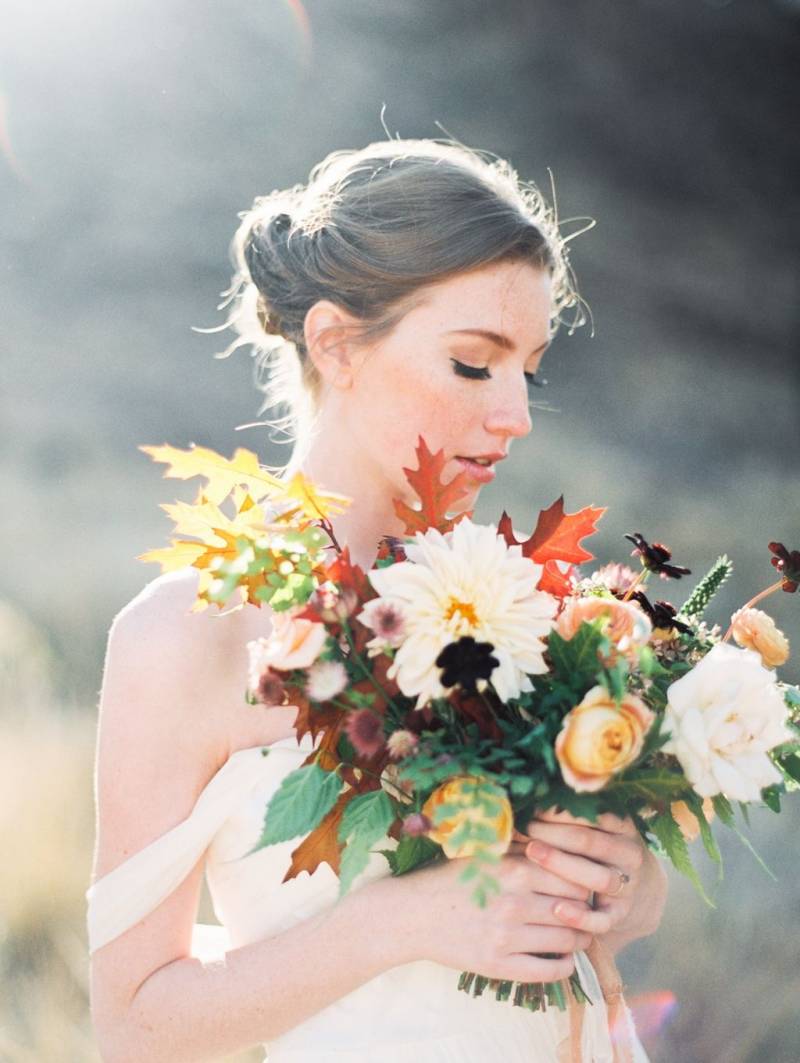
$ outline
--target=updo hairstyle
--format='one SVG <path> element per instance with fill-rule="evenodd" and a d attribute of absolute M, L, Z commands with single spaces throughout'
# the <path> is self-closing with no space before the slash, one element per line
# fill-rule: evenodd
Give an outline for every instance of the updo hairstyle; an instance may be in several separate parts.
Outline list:
<path fill-rule="evenodd" d="M 282 409 L 286 412 L 265 422 L 295 443 L 294 462 L 308 446 L 321 397 L 321 379 L 306 349 L 303 326 L 308 309 L 320 299 L 332 300 L 359 320 L 352 341 L 367 344 L 389 333 L 415 303 L 418 289 L 459 273 L 503 261 L 525 261 L 551 272 L 554 296 L 551 329 L 554 334 L 568 309 L 572 309 L 569 331 L 585 323 L 584 305 L 576 289 L 557 218 L 534 185 L 521 182 L 509 163 L 447 140 L 399 139 L 374 142 L 359 150 L 335 150 L 311 170 L 308 183 L 257 197 L 249 210 L 243 212 L 229 252 L 236 272 L 219 308 L 231 307 L 224 326 L 233 328 L 238 338 L 216 357 L 227 357 L 240 346 L 250 345 L 256 357 L 256 385 L 266 395 L 260 411 Z"/>

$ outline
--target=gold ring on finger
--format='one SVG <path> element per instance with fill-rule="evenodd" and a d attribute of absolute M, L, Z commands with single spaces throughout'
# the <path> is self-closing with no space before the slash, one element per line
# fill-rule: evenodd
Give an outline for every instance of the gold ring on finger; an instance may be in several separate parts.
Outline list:
<path fill-rule="evenodd" d="M 616 871 L 620 878 L 619 886 L 614 891 L 607 891 L 607 896 L 615 896 L 621 893 L 626 884 L 630 881 L 630 876 L 619 868 L 613 866 L 612 870 Z"/>

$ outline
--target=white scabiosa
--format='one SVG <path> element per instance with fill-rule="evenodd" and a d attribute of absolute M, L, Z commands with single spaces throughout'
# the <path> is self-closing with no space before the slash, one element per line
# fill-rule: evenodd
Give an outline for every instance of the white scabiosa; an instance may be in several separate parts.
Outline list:
<path fill-rule="evenodd" d="M 348 676 L 345 666 L 339 661 L 330 661 L 318 660 L 308 669 L 306 685 L 306 692 L 311 700 L 318 702 L 325 702 L 339 695 L 348 686 Z"/>
<path fill-rule="evenodd" d="M 546 673 L 543 639 L 553 627 L 559 600 L 535 588 L 543 568 L 523 556 L 519 545 L 509 546 L 493 526 L 477 525 L 466 517 L 445 535 L 434 529 L 416 533 L 415 541 L 405 544 L 407 560 L 367 573 L 378 595 L 399 604 L 404 618 L 403 638 L 387 674 L 406 696 L 417 696 L 416 708 L 420 708 L 433 698 L 447 696 L 436 659 L 444 647 L 466 635 L 491 644 L 498 663 L 490 679 L 500 699 L 508 700 L 533 687 L 527 675 Z"/>

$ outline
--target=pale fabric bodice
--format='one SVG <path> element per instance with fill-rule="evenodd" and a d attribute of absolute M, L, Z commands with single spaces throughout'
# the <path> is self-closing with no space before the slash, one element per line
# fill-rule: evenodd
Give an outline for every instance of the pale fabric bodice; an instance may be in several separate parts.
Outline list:
<path fill-rule="evenodd" d="M 206 959 L 277 934 L 333 905 L 338 897 L 338 880 L 327 864 L 282 883 L 298 838 L 248 854 L 261 834 L 267 802 L 285 776 L 304 761 L 314 746 L 308 734 L 299 745 L 295 737 L 233 753 L 204 788 L 187 818 L 96 882 L 87 891 L 89 948 L 93 953 L 151 912 L 180 884 L 205 851 L 207 883 L 220 927 L 198 924 L 193 939 L 193 955 Z M 394 967 L 351 992 L 266 1046 L 269 1063 L 488 1063 L 556 1063 L 558 1046 L 569 1035 L 568 1015 L 552 1008 L 535 1014 L 489 995 L 476 999 L 457 989 L 458 971 L 431 962 L 419 961 Z M 587 1007 L 581 1036 L 584 1063 L 613 1063 L 605 1005 L 591 964 L 583 953 L 577 953 L 576 966 L 593 1004 Z M 352 888 L 389 874 L 388 861 L 376 851 Z M 647 1057 L 634 1037 L 637 1063 L 647 1063 Z M 374 849 L 393 848 L 397 842 L 387 837 Z"/>

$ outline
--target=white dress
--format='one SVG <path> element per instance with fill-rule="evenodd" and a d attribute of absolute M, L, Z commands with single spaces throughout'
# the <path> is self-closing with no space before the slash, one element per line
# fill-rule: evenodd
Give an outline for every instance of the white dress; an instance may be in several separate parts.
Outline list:
<path fill-rule="evenodd" d="M 336 903 L 339 882 L 327 864 L 286 882 L 281 882 L 299 839 L 267 847 L 244 857 L 260 835 L 267 802 L 288 772 L 299 766 L 315 746 L 307 734 L 299 746 L 295 736 L 270 745 L 236 751 L 206 785 L 186 819 L 97 881 L 87 890 L 89 947 L 91 953 L 127 930 L 159 905 L 180 884 L 205 851 L 207 884 L 221 927 L 197 925 L 193 941 L 193 955 L 206 959 L 279 933 Z M 392 967 L 265 1046 L 269 1063 L 476 1063 L 556 1063 L 558 1046 L 569 1035 L 568 1015 L 553 1008 L 534 1013 L 487 995 L 476 999 L 457 989 L 458 971 L 426 960 Z M 593 968 L 584 953 L 576 953 L 576 966 L 592 1004 L 586 1006 L 582 1034 L 582 1057 L 585 1063 L 614 1063 L 606 1010 Z M 386 859 L 376 851 L 352 888 L 390 873 Z M 633 1043 L 635 1063 L 648 1063 L 626 1012 Z M 397 842 L 388 838 L 374 848 L 393 848 Z"/>

